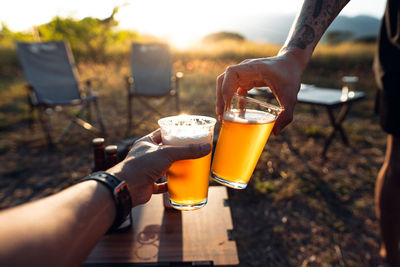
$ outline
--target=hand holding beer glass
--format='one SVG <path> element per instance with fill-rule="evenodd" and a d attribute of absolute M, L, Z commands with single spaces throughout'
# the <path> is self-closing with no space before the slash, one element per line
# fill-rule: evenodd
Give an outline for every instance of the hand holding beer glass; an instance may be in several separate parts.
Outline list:
<path fill-rule="evenodd" d="M 211 152 L 202 158 L 194 159 L 182 160 L 173 163 L 167 172 L 168 189 L 171 205 L 175 208 L 181 210 L 194 210 L 203 207 L 207 202 L 211 157 Z M 204 116 L 188 115 L 180 115 L 160 119 L 158 123 L 161 129 L 162 143 L 165 145 L 182 145 L 208 143 L 212 144 L 214 128 L 216 121 L 214 118 Z"/>
<path fill-rule="evenodd" d="M 283 109 L 277 106 L 259 101 L 255 99 L 234 94 L 231 106 L 224 112 L 221 130 L 220 131 L 211 169 L 213 179 L 222 184 L 237 189 L 242 189 L 246 188 L 260 156 L 263 150 L 277 118 L 279 114 Z"/>

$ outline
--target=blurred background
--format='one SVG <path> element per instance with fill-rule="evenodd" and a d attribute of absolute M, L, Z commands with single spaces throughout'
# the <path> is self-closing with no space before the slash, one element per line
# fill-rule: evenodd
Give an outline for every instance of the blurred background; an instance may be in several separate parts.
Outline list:
<path fill-rule="evenodd" d="M 130 43 L 135 42 L 165 42 L 170 45 L 173 61 L 173 69 L 184 74 L 179 92 L 182 112 L 206 115 L 215 117 L 215 78 L 229 66 L 250 58 L 274 56 L 279 50 L 302 3 L 298 0 L 264 1 L 210 1 L 157 0 L 137 1 L 44 1 L 13 0 L 0 2 L 0 209 L 12 207 L 59 191 L 90 172 L 92 161 L 91 141 L 95 136 L 76 127 L 54 150 L 49 150 L 39 124 L 29 129 L 25 82 L 15 49 L 15 41 L 32 41 L 67 40 L 71 47 L 81 79 L 96 78 L 94 90 L 98 93 L 101 111 L 108 132 L 106 144 L 118 144 L 126 138 L 145 135 L 157 128 L 158 115 L 149 116 L 126 135 L 127 116 L 125 76 L 130 75 Z M 379 232 L 374 210 L 373 190 L 376 176 L 383 159 L 386 140 L 374 112 L 375 82 L 371 67 L 376 47 L 375 43 L 386 1 L 382 0 L 352 0 L 329 28 L 317 48 L 303 77 L 303 83 L 332 88 L 342 88 L 342 76 L 359 76 L 356 90 L 366 92 L 367 98 L 353 107 L 344 124 L 351 146 L 344 146 L 337 137 L 324 159 L 318 156 L 331 129 L 325 109 L 297 105 L 294 120 L 281 135 L 270 137 L 247 189 L 239 191 L 229 190 L 230 201 L 241 266 L 379 266 Z M 52 120 L 54 130 L 63 130 L 65 119 L 54 114 Z M 137 104 L 133 107 L 136 118 L 143 116 L 144 106 Z"/>

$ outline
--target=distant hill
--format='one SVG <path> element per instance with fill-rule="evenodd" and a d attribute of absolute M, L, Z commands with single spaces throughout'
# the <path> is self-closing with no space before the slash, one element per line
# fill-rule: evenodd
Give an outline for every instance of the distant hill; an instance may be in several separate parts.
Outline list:
<path fill-rule="evenodd" d="M 273 15 L 263 16 L 244 16 L 236 19 L 223 29 L 228 31 L 237 32 L 244 36 L 249 40 L 266 42 L 280 44 L 284 42 L 296 15 Z M 362 15 L 354 17 L 338 16 L 330 26 L 327 31 L 342 31 L 351 32 L 352 37 L 355 39 L 376 36 L 379 30 L 380 24 L 380 20 L 374 17 Z"/>
<path fill-rule="evenodd" d="M 340 16 L 334 21 L 328 29 L 328 31 L 348 31 L 353 33 L 354 39 L 357 39 L 374 36 L 377 36 L 380 26 L 380 20 L 376 18 L 369 16 L 362 15 L 360 16 L 352 17 Z"/>

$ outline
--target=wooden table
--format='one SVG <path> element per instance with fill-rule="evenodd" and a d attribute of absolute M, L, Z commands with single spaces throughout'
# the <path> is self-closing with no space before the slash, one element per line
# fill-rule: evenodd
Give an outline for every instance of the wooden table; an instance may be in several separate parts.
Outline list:
<path fill-rule="evenodd" d="M 314 106 L 321 106 L 326 108 L 332 128 L 331 132 L 326 140 L 321 156 L 325 157 L 328 149 L 336 133 L 339 132 L 343 143 L 347 145 L 349 144 L 345 131 L 342 126 L 342 124 L 346 117 L 353 103 L 365 98 L 365 93 L 363 92 L 351 91 L 346 94 L 343 94 L 341 89 L 322 88 L 309 85 L 302 85 L 301 89 L 298 94 L 297 103 L 306 104 Z M 268 87 L 261 87 L 263 88 L 253 89 L 248 92 L 249 96 L 258 97 L 262 97 L 270 99 L 275 97 Z M 340 109 L 336 117 L 334 111 L 335 107 Z"/>
<path fill-rule="evenodd" d="M 83 266 L 108 266 L 112 263 L 124 263 L 123 266 L 136 266 L 142 264 L 146 266 L 190 266 L 194 265 L 209 266 L 237 266 L 239 263 L 235 241 L 231 239 L 233 226 L 228 201 L 227 188 L 222 186 L 211 186 L 209 189 L 208 202 L 205 207 L 195 211 L 164 210 L 162 195 L 153 195 L 150 201 L 144 205 L 138 206 L 133 209 L 133 228 L 127 231 L 104 236 L 89 255 Z"/>

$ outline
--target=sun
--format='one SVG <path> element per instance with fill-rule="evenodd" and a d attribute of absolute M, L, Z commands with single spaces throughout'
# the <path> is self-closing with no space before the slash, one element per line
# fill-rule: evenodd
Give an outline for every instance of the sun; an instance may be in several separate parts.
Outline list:
<path fill-rule="evenodd" d="M 181 49 L 182 50 L 187 48 L 194 44 L 196 41 L 195 37 L 191 38 L 190 36 L 186 36 L 182 34 L 178 34 L 176 35 L 171 37 L 168 41 L 171 45 L 177 49 Z"/>
<path fill-rule="evenodd" d="M 179 49 L 183 49 L 199 41 L 205 35 L 213 31 L 214 24 L 211 20 L 207 19 L 207 15 L 211 6 L 202 4 L 200 0 L 198 4 L 192 1 L 181 1 L 177 0 L 165 1 L 147 0 L 149 1 L 134 1 L 131 5 L 120 10 L 119 14 L 117 14 L 117 18 L 120 22 L 120 27 L 124 28 L 137 30 L 140 33 L 144 33 L 154 35 L 162 38 L 169 42 L 173 46 Z M 138 12 L 135 10 L 145 10 L 149 12 Z"/>

